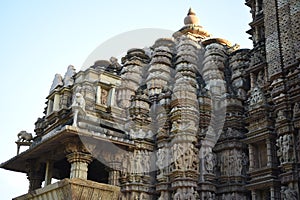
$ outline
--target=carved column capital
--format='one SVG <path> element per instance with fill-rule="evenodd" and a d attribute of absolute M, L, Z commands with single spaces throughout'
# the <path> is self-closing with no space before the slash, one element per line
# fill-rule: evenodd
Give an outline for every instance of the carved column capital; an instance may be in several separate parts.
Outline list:
<path fill-rule="evenodd" d="M 35 190 L 39 188 L 41 188 L 42 183 L 44 179 L 44 174 L 43 170 L 44 170 L 41 164 L 36 160 L 28 160 L 26 164 L 28 170 L 27 177 L 28 181 L 29 179 L 29 192 Z"/>
<path fill-rule="evenodd" d="M 89 164 L 92 162 L 93 158 L 90 154 L 88 154 L 80 152 L 74 152 L 72 153 L 71 153 L 66 156 L 69 163 L 79 162 Z"/>
<path fill-rule="evenodd" d="M 109 171 L 109 184 L 119 186 L 120 184 L 120 177 L 121 163 L 116 161 L 112 162 L 109 163 L 110 168 L 108 169 Z"/>
<path fill-rule="evenodd" d="M 90 154 L 88 153 L 93 152 L 96 147 L 96 145 L 94 144 L 92 144 L 87 141 L 81 141 L 83 142 L 68 140 L 63 142 L 65 147 L 65 149 L 64 149 L 67 154 L 75 152 L 80 152 Z"/>
<path fill-rule="evenodd" d="M 88 154 L 80 152 L 72 152 L 66 156 L 68 161 L 71 165 L 70 174 L 70 178 L 78 178 L 87 179 L 88 165 L 89 164 L 92 162 L 93 158 L 90 154 Z"/>

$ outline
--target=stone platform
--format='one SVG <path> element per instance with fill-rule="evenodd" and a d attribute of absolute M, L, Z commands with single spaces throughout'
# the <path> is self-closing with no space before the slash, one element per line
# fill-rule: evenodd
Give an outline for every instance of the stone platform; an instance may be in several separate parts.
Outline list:
<path fill-rule="evenodd" d="M 118 200 L 120 191 L 120 187 L 99 183 L 93 181 L 80 179 L 64 179 L 60 181 L 52 184 L 40 189 L 38 189 L 24 195 L 15 198 L 12 200 L 73 200 L 77 199 L 92 200 L 97 200 L 101 199 L 106 200 Z"/>

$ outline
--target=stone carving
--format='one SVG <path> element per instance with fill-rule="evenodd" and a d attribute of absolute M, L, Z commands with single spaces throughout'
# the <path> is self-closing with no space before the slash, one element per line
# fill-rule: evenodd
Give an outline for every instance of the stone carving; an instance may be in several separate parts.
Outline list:
<path fill-rule="evenodd" d="M 278 148 L 277 152 L 277 156 L 279 160 L 280 163 L 283 163 L 284 162 L 282 152 L 283 149 L 282 144 L 282 136 L 280 136 L 276 141 L 276 145 Z"/>
<path fill-rule="evenodd" d="M 221 175 L 228 175 L 228 154 L 227 156 L 228 151 L 226 151 L 222 153 L 220 159 L 220 167 Z"/>
<path fill-rule="evenodd" d="M 182 158 L 184 154 L 184 148 L 182 144 L 174 144 L 172 151 L 173 149 L 173 157 L 174 161 L 175 169 L 180 169 L 182 168 L 183 160 Z"/>
<path fill-rule="evenodd" d="M 277 114 L 276 122 L 277 122 L 287 119 L 283 111 L 281 110 L 279 110 Z"/>
<path fill-rule="evenodd" d="M 265 99 L 263 94 L 260 88 L 256 87 L 251 91 L 251 96 L 249 101 L 249 105 L 252 107 L 254 107 L 265 102 Z"/>
<path fill-rule="evenodd" d="M 51 92 L 59 86 L 63 86 L 64 85 L 62 77 L 60 74 L 55 74 L 55 76 L 53 80 L 53 82 L 51 86 L 50 91 Z"/>
<path fill-rule="evenodd" d="M 126 152 L 126 154 L 125 152 L 121 163 L 122 165 L 122 175 L 124 176 L 128 175 L 126 174 L 131 172 L 130 165 L 130 157 L 128 152 Z"/>
<path fill-rule="evenodd" d="M 157 199 L 160 200 L 168 200 L 169 199 L 169 195 L 168 192 L 164 191 L 162 191 L 159 198 Z"/>
<path fill-rule="evenodd" d="M 264 78 L 264 71 L 263 70 L 259 72 L 257 76 L 257 85 L 262 88 L 264 85 L 264 81 L 265 83 Z"/>
<path fill-rule="evenodd" d="M 232 174 L 236 175 L 240 175 L 242 174 L 243 164 L 243 158 L 241 154 L 234 154 L 234 160 L 235 166 L 236 168 Z M 240 152 L 235 152 L 238 153 Z"/>
<path fill-rule="evenodd" d="M 220 167 L 221 175 L 230 176 L 239 176 L 246 173 L 246 171 L 245 171 L 249 162 L 246 153 L 240 151 L 240 150 L 233 149 L 224 152 L 221 154 L 218 160 L 218 164 Z"/>
<path fill-rule="evenodd" d="M 108 91 L 102 88 L 101 91 L 101 101 L 100 101 L 102 105 L 106 105 L 107 104 L 108 92 Z"/>
<path fill-rule="evenodd" d="M 262 63 L 266 61 L 266 54 L 265 50 L 264 43 L 259 43 L 259 44 L 255 46 L 253 50 L 252 49 L 251 61 L 250 65 L 253 66 L 259 63 Z"/>
<path fill-rule="evenodd" d="M 184 198 L 183 189 L 182 188 L 178 188 L 177 191 L 174 196 L 174 200 L 183 200 Z"/>
<path fill-rule="evenodd" d="M 150 198 L 147 198 L 147 195 L 143 193 L 141 193 L 140 196 L 139 200 L 148 200 Z"/>
<path fill-rule="evenodd" d="M 236 168 L 236 163 L 237 165 L 236 160 L 236 155 L 235 155 L 233 150 L 230 150 L 229 155 L 228 164 L 228 168 L 227 170 L 230 176 L 237 175 L 235 174 Z"/>
<path fill-rule="evenodd" d="M 249 161 L 249 157 L 248 156 L 244 151 L 241 156 L 242 164 L 243 168 L 242 166 L 241 173 L 243 175 L 245 175 L 247 170 L 248 170 Z"/>
<path fill-rule="evenodd" d="M 122 162 L 123 174 L 124 176 L 126 173 L 126 172 L 130 174 L 146 174 L 150 172 L 150 154 L 148 151 L 144 150 L 136 150 L 132 153 L 129 153 L 125 155 Z"/>
<path fill-rule="evenodd" d="M 205 199 L 208 200 L 215 200 L 216 198 L 215 197 L 215 193 L 211 192 L 207 192 L 206 197 Z"/>
<path fill-rule="evenodd" d="M 222 194 L 221 200 L 245 200 L 248 199 L 244 196 L 240 194 L 232 192 L 233 193 Z"/>
<path fill-rule="evenodd" d="M 179 131 L 183 132 L 187 130 L 190 130 L 197 131 L 197 129 L 194 121 L 190 121 L 186 122 L 181 122 L 179 125 Z"/>
<path fill-rule="evenodd" d="M 166 172 L 166 168 L 168 165 L 169 160 L 168 151 L 166 148 L 162 148 L 157 151 L 157 159 L 156 164 L 159 170 L 159 172 L 158 177 L 159 177 L 163 176 Z"/>
<path fill-rule="evenodd" d="M 289 187 L 282 187 L 282 191 L 281 191 L 283 199 L 284 200 L 295 200 L 299 199 L 297 197 L 297 192 L 293 189 L 292 189 Z"/>
<path fill-rule="evenodd" d="M 295 104 L 293 108 L 293 115 L 294 119 L 298 114 L 299 116 L 300 111 L 300 107 L 298 102 L 296 103 Z"/>
<path fill-rule="evenodd" d="M 174 144 L 172 148 L 173 153 L 173 157 L 172 157 L 174 164 L 174 169 L 178 170 L 195 169 L 197 168 L 198 160 L 196 156 L 195 150 L 193 145 L 191 144 Z"/>
<path fill-rule="evenodd" d="M 185 168 L 186 166 L 185 170 L 188 169 L 192 170 L 196 170 L 198 165 L 198 160 L 196 155 L 195 150 L 192 145 L 190 145 L 187 150 L 184 156 L 185 156 L 184 162 L 185 164 Z"/>
<path fill-rule="evenodd" d="M 185 194 L 185 198 L 183 199 L 190 200 L 196 200 L 196 195 L 193 187 L 187 189 L 187 193 Z"/>
<path fill-rule="evenodd" d="M 64 87 L 72 86 L 74 83 L 74 79 L 73 77 L 76 73 L 74 66 L 70 65 L 69 64 L 67 71 L 64 76 L 63 83 L 64 83 Z"/>
<path fill-rule="evenodd" d="M 140 196 L 138 193 L 134 192 L 131 194 L 131 198 L 129 199 L 136 200 L 140 200 L 139 196 Z"/>
<path fill-rule="evenodd" d="M 175 131 L 179 129 L 179 122 L 177 121 L 175 121 L 172 123 L 172 127 L 171 132 Z"/>
<path fill-rule="evenodd" d="M 241 132 L 237 130 L 230 127 L 228 129 L 221 134 L 220 139 L 227 139 L 235 137 L 242 137 L 242 136 Z"/>
<path fill-rule="evenodd" d="M 82 94 L 78 93 L 76 93 L 75 96 L 72 106 L 73 107 L 78 107 L 82 109 L 84 112 L 85 110 L 85 100 Z"/>
<path fill-rule="evenodd" d="M 71 106 L 74 111 L 74 115 L 73 126 L 77 127 L 78 118 L 78 114 L 82 114 L 85 115 L 85 100 L 82 95 L 81 93 L 76 93 L 73 102 L 72 106 Z"/>
<path fill-rule="evenodd" d="M 286 135 L 288 134 L 281 136 L 276 140 L 276 146 L 278 147 L 277 154 L 278 157 L 281 164 L 283 163 L 290 162 L 293 160 L 293 136 L 291 135 Z"/>
<path fill-rule="evenodd" d="M 196 200 L 196 198 L 198 195 L 198 193 L 193 189 L 195 188 L 191 187 L 189 188 L 178 188 L 175 194 L 174 193 L 174 198 L 172 199 L 177 200 Z"/>
<path fill-rule="evenodd" d="M 215 157 L 213 153 L 212 154 L 212 150 L 211 147 L 208 147 L 206 151 L 204 153 L 204 164 L 205 168 L 208 173 L 213 173 L 214 169 L 215 161 Z"/>
<path fill-rule="evenodd" d="M 33 138 L 32 134 L 30 133 L 25 132 L 27 131 L 20 131 L 17 135 L 18 137 L 18 141 L 16 142 L 30 142 Z"/>
<path fill-rule="evenodd" d="M 118 59 L 114 57 L 111 57 L 110 60 L 110 64 L 107 68 L 106 70 L 113 73 L 113 74 L 117 74 L 121 71 L 122 67 L 118 62 Z"/>

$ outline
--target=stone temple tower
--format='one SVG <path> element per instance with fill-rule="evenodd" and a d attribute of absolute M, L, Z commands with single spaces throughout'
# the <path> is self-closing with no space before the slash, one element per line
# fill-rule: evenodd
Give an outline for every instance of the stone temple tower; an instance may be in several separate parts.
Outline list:
<path fill-rule="evenodd" d="M 113 57 L 109 60 L 98 60 L 86 70 L 77 72 L 73 66 L 69 66 L 65 75 L 55 75 L 47 100 L 44 115 L 36 121 L 35 133 L 33 137 L 24 131 L 19 133 L 18 145 L 29 145 L 29 149 L 1 164 L 1 168 L 28 174 L 29 190 L 27 194 L 15 198 L 16 200 L 35 199 L 110 199 L 133 200 L 251 200 L 278 199 L 293 200 L 299 199 L 298 161 L 300 153 L 299 139 L 300 115 L 299 33 L 300 6 L 297 0 L 247 0 L 246 5 L 250 7 L 253 19 L 249 33 L 253 42 L 253 49 L 242 49 L 221 38 L 215 38 L 201 26 L 195 12 L 190 8 L 184 20 L 184 26 L 170 38 L 158 38 L 148 50 L 137 48 L 129 49 L 120 62 Z"/>

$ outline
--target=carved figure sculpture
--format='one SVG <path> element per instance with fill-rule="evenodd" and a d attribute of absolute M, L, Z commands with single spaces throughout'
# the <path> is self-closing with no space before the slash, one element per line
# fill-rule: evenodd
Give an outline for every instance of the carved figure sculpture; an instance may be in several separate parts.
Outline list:
<path fill-rule="evenodd" d="M 284 162 L 283 158 L 282 149 L 282 139 L 283 139 L 281 135 L 276 141 L 276 146 L 278 147 L 277 154 L 277 155 L 281 164 L 282 163 Z"/>
<path fill-rule="evenodd" d="M 264 85 L 264 71 L 260 71 L 257 76 L 257 84 L 259 87 L 263 87 Z"/>
<path fill-rule="evenodd" d="M 106 105 L 107 103 L 107 101 L 108 91 L 104 89 L 102 89 L 101 92 L 101 104 Z"/>
<path fill-rule="evenodd" d="M 140 160 L 141 168 L 141 172 L 146 173 L 148 173 L 150 170 L 150 156 L 148 151 L 143 150 L 141 151 L 140 152 L 140 158 L 139 156 Z"/>
<path fill-rule="evenodd" d="M 184 198 L 183 192 L 181 188 L 178 188 L 177 191 L 174 196 L 174 200 L 183 200 Z"/>
<path fill-rule="evenodd" d="M 71 106 L 74 111 L 74 115 L 73 126 L 77 127 L 78 115 L 79 113 L 84 114 L 85 114 L 85 100 L 82 95 L 83 94 L 77 93 L 76 92 L 73 102 L 72 106 Z"/>
<path fill-rule="evenodd" d="M 283 200 L 297 200 L 297 192 L 289 187 L 283 187 L 282 193 L 283 195 Z"/>
<path fill-rule="evenodd" d="M 212 192 L 207 192 L 207 198 L 205 199 L 210 200 L 215 200 L 215 194 Z"/>
<path fill-rule="evenodd" d="M 111 69 L 109 70 L 113 72 L 111 73 L 117 74 L 117 72 L 121 70 L 122 67 L 121 66 L 118 62 L 118 59 L 114 57 L 111 57 L 110 60 L 111 63 L 109 67 Z"/>
<path fill-rule="evenodd" d="M 208 173 L 213 173 L 214 165 L 214 156 L 210 147 L 209 147 L 207 151 L 206 151 L 204 156 L 205 164 L 205 168 Z"/>
<path fill-rule="evenodd" d="M 190 187 L 185 195 L 185 198 L 183 199 L 190 200 L 196 200 L 195 196 L 195 192 L 193 187 L 191 187 L 191 189 Z"/>
<path fill-rule="evenodd" d="M 196 168 L 198 163 L 195 155 L 195 152 L 192 146 L 189 146 L 185 152 L 184 157 L 184 161 L 186 169 L 194 169 Z"/>
<path fill-rule="evenodd" d="M 293 136 L 291 135 L 286 135 L 288 134 L 281 136 L 276 140 L 276 146 L 280 147 L 279 148 L 277 151 L 277 156 L 278 156 L 281 163 L 289 162 L 293 160 L 293 147 L 292 149 L 293 141 Z"/>
<path fill-rule="evenodd" d="M 19 137 L 17 138 L 19 138 L 17 142 L 30 142 L 33 138 L 32 134 L 30 133 L 25 132 L 27 131 L 20 131 L 17 136 Z"/>
<path fill-rule="evenodd" d="M 85 101 L 82 94 L 80 93 L 76 93 L 75 96 L 72 106 L 73 107 L 80 107 L 84 112 L 85 110 Z"/>
<path fill-rule="evenodd" d="M 165 200 L 169 199 L 169 196 L 167 192 L 166 191 L 162 191 L 160 196 L 158 200 Z"/>
<path fill-rule="evenodd" d="M 289 148 L 290 148 L 289 145 L 288 136 L 286 135 L 284 135 L 282 141 L 282 153 L 284 162 L 287 162 L 289 158 L 288 156 Z"/>
<path fill-rule="evenodd" d="M 173 154 L 174 158 L 173 156 L 175 167 L 175 169 L 182 169 L 183 161 L 184 148 L 182 144 L 175 144 L 173 147 Z"/>
<path fill-rule="evenodd" d="M 166 163 L 165 162 L 167 158 L 167 154 L 166 149 L 159 149 L 157 153 L 157 159 L 156 164 L 160 171 L 159 177 L 160 175 L 161 177 L 164 173 L 164 167 L 166 167 Z"/>

